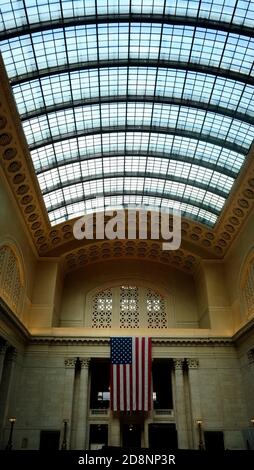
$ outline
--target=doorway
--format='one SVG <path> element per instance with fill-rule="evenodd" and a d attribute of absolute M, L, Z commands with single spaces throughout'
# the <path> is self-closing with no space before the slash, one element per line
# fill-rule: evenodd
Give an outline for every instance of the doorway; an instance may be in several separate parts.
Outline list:
<path fill-rule="evenodd" d="M 127 448 L 141 448 L 141 425 L 139 424 L 122 424 L 122 447 Z"/>
<path fill-rule="evenodd" d="M 205 445 L 205 449 L 208 451 L 223 451 L 224 449 L 224 436 L 222 431 L 205 431 L 204 434 Z"/>
<path fill-rule="evenodd" d="M 153 424 L 153 423 L 149 425 L 149 449 L 166 449 L 175 450 L 178 448 L 176 427 L 174 423 L 169 423 Z"/>
<path fill-rule="evenodd" d="M 91 424 L 90 427 L 90 431 L 89 448 L 92 450 L 97 450 L 103 448 L 103 447 L 108 445 L 108 425 L 102 424 Z"/>
<path fill-rule="evenodd" d="M 60 435 L 60 431 L 54 431 L 48 430 L 50 431 L 41 431 L 40 436 L 40 445 L 39 449 L 45 451 L 52 451 L 59 450 Z"/>

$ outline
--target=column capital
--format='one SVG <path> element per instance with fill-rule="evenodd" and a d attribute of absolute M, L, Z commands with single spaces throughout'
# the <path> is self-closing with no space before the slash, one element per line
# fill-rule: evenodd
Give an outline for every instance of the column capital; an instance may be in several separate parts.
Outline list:
<path fill-rule="evenodd" d="M 190 358 L 192 359 L 187 359 L 187 364 L 189 369 L 197 369 L 199 366 L 199 360 L 197 359 Z"/>
<path fill-rule="evenodd" d="M 250 349 L 247 353 L 249 364 L 254 364 L 254 348 Z"/>
<path fill-rule="evenodd" d="M 76 360 L 76 358 L 67 358 L 64 360 L 65 368 L 75 368 Z"/>
<path fill-rule="evenodd" d="M 175 369 L 179 369 L 178 370 L 183 368 L 184 360 L 185 359 L 173 358 L 173 362 L 174 366 Z"/>
<path fill-rule="evenodd" d="M 7 351 L 8 345 L 6 341 L 2 340 L 0 342 L 0 355 L 5 355 L 6 351 Z"/>
<path fill-rule="evenodd" d="M 6 352 L 6 356 L 7 360 L 14 362 L 17 358 L 18 352 L 16 348 L 11 346 L 8 346 Z"/>
<path fill-rule="evenodd" d="M 80 358 L 79 361 L 80 359 L 80 363 L 81 369 L 88 369 L 89 367 L 90 362 L 90 358 Z"/>

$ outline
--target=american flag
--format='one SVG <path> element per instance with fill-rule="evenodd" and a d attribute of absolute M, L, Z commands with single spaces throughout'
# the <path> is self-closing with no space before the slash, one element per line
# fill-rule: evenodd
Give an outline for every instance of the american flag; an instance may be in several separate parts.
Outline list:
<path fill-rule="evenodd" d="M 111 385 L 110 389 L 111 407 L 112 411 L 147 411 L 151 409 L 152 400 L 151 377 L 151 338 L 139 337 L 117 337 L 111 339 Z"/>

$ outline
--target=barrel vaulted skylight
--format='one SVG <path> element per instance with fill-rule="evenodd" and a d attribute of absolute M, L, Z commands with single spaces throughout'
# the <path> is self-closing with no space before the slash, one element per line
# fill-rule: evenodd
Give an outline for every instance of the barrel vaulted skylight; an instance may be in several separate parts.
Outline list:
<path fill-rule="evenodd" d="M 153 207 L 167 210 L 178 209 L 186 216 L 211 226 L 215 224 L 248 153 L 254 137 L 253 117 L 254 113 L 254 1 L 236 0 L 142 0 L 0 0 L 1 51 L 23 126 L 34 167 L 52 225 L 104 207 L 118 208 L 130 205 L 138 208 Z"/>

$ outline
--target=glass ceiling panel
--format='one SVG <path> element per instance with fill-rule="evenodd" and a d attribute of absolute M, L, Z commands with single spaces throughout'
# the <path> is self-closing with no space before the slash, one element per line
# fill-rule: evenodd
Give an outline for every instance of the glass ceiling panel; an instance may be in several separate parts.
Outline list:
<path fill-rule="evenodd" d="M 254 89 L 254 36 L 253 31 L 254 1 L 208 0 L 130 0 L 50 0 L 2 1 L 0 20 L 0 47 L 30 150 L 34 166 L 52 225 L 93 210 L 95 196 L 100 196 L 96 203 L 98 211 L 107 206 L 125 207 L 129 205 L 168 209 L 177 208 L 185 215 L 212 226 L 216 222 L 253 141 Z"/>
<path fill-rule="evenodd" d="M 233 71 L 248 75 L 254 76 L 253 64 L 254 46 L 254 39 L 227 32 L 187 26 L 136 23 L 129 26 L 127 22 L 106 24 L 77 26 L 42 31 L 1 41 L 1 48 L 4 61 L 10 78 L 16 78 L 39 70 L 70 66 L 92 62 L 124 60 L 149 60 L 178 62 L 183 64 L 192 63 L 218 68 Z"/>
<path fill-rule="evenodd" d="M 186 18 L 199 18 L 230 23 L 242 26 L 253 26 L 253 21 L 254 9 L 253 2 L 246 0 L 237 1 L 235 0 L 174 0 L 148 0 L 141 2 L 138 0 L 91 0 L 87 1 L 81 0 L 40 0 L 26 0 L 23 2 L 19 0 L 14 0 L 10 1 L 2 0 L 1 5 L 2 10 L 1 27 L 9 30 L 44 22 L 57 22 L 63 18 L 68 19 L 75 18 L 80 21 L 80 17 L 100 15 L 140 14 L 147 15 L 173 15 L 182 16 Z"/>
<path fill-rule="evenodd" d="M 62 206 L 63 202 L 67 204 L 76 200 L 82 200 L 90 197 L 94 197 L 99 194 L 108 193 L 131 193 L 131 192 L 138 193 L 142 192 L 142 187 L 144 193 L 153 194 L 157 196 L 175 198 L 187 203 L 201 205 L 205 208 L 218 215 L 225 202 L 225 198 L 201 189 L 192 186 L 174 182 L 161 180 L 155 178 L 127 177 L 115 178 L 105 178 L 87 181 L 83 183 L 74 184 L 51 192 L 44 195 L 44 201 L 49 212 Z"/>
<path fill-rule="evenodd" d="M 37 114 L 56 106 L 64 107 L 79 103 L 83 100 L 95 100 L 127 96 L 136 97 L 178 100 L 191 100 L 195 106 L 210 105 L 223 108 L 224 112 L 227 109 L 253 117 L 254 113 L 252 102 L 254 91 L 254 87 L 243 83 L 211 75 L 180 70 L 149 67 L 115 67 L 67 72 L 29 81 L 13 86 L 14 95 L 21 117 L 29 117 L 30 113 Z"/>
<path fill-rule="evenodd" d="M 42 192 L 45 194 L 59 187 L 63 187 L 69 184 L 91 179 L 106 178 L 114 176 L 138 176 L 139 174 L 153 178 L 154 177 L 172 180 L 176 179 L 180 182 L 188 182 L 196 183 L 198 187 L 204 188 L 209 186 L 211 191 L 219 191 L 226 196 L 231 188 L 234 181 L 234 179 L 216 171 L 188 163 L 169 159 L 167 160 L 154 157 L 121 156 L 115 157 L 109 157 L 99 158 L 65 165 L 39 174 L 38 178 Z"/>
<path fill-rule="evenodd" d="M 56 166 L 62 166 L 72 161 L 79 161 L 92 158 L 96 155 L 100 157 L 104 155 L 117 153 L 122 155 L 134 152 L 136 154 L 143 153 L 145 156 L 151 153 L 160 154 L 165 160 L 172 156 L 180 161 L 189 161 L 209 167 L 216 168 L 225 173 L 229 172 L 232 177 L 236 177 L 244 161 L 244 155 L 238 153 L 206 142 L 171 135 L 143 132 L 113 132 L 110 134 L 95 135 L 75 138 L 48 145 L 35 150 L 31 151 L 31 155 L 36 172 L 38 173 Z"/>
<path fill-rule="evenodd" d="M 81 216 L 85 213 L 90 213 L 101 210 L 106 206 L 107 210 L 114 209 L 121 209 L 127 207 L 134 207 L 132 208 L 142 207 L 148 209 L 156 209 L 160 208 L 166 210 L 170 210 L 173 208 L 180 211 L 185 217 L 192 218 L 208 225 L 209 226 L 213 226 L 217 219 L 217 215 L 189 204 L 183 203 L 173 200 L 158 197 L 144 196 L 125 194 L 127 195 L 109 196 L 93 198 L 83 201 L 70 204 L 50 212 L 49 213 L 49 218 L 52 225 L 55 225 L 71 218 Z"/>
<path fill-rule="evenodd" d="M 102 122 L 106 123 L 106 127 L 147 126 L 167 128 L 169 133 L 173 131 L 182 130 L 197 133 L 206 137 L 210 136 L 242 146 L 243 150 L 248 150 L 253 140 L 254 134 L 254 127 L 246 123 L 224 116 L 217 114 L 183 106 L 166 105 L 155 103 L 149 103 L 122 102 L 118 103 L 111 103 L 81 106 L 51 113 L 27 120 L 23 121 L 23 126 L 27 141 L 31 148 L 42 145 L 50 140 L 59 140 L 71 134 L 79 134 L 102 128 Z"/>

